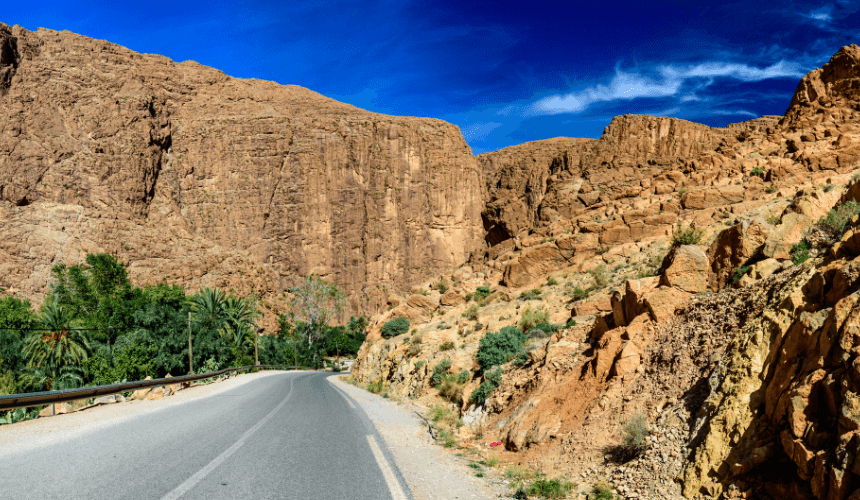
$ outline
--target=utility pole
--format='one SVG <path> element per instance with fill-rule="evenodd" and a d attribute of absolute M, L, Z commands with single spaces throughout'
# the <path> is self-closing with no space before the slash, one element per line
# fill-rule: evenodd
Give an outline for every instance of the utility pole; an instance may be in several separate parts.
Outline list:
<path fill-rule="evenodd" d="M 193 374 L 193 368 L 192 345 L 192 341 L 191 318 L 191 311 L 189 311 L 188 321 L 189 341 L 188 339 L 189 351 L 189 374 Z"/>
<path fill-rule="evenodd" d="M 255 331 L 255 365 L 257 366 L 259 365 L 258 354 L 258 338 L 260 333 L 259 331 Z"/>

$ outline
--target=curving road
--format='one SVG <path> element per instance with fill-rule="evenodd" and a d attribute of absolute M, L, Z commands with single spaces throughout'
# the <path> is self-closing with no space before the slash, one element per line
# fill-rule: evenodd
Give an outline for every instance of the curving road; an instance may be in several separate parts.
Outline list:
<path fill-rule="evenodd" d="M 194 499 L 380 499 L 405 500 L 412 497 L 384 444 L 362 409 L 328 381 L 329 373 L 288 372 L 262 377 L 226 391 L 138 415 L 90 433 L 82 433 L 49 447 L 27 442 L 20 453 L 6 449 L 0 457 L 0 497 L 20 499 L 151 499 L 155 500 Z"/>

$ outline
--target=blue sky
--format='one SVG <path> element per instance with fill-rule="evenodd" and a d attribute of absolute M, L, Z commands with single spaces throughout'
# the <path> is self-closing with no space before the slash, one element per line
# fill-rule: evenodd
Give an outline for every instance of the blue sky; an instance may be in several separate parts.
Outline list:
<path fill-rule="evenodd" d="M 39 27 L 71 31 L 122 45 L 139 52 L 162 54 L 176 61 L 194 60 L 237 77 L 253 77 L 303 86 L 338 100 L 380 113 L 441 118 L 459 126 L 475 154 L 525 142 L 560 136 L 597 138 L 614 115 L 630 113 L 677 117 L 718 127 L 766 114 L 783 114 L 802 75 L 823 64 L 843 45 L 860 42 L 860 0 L 737 2 L 516 2 L 298 1 L 210 1 L 193 4 L 178 1 L 43 2 L 2 2 L 0 21 L 34 30 Z"/>

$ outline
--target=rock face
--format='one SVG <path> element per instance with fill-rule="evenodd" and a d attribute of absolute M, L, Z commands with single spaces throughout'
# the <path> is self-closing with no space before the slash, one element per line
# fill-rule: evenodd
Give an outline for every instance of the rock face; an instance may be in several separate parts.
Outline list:
<path fill-rule="evenodd" d="M 35 297 L 44 293 L 50 267 L 58 262 L 78 263 L 88 252 L 108 252 L 129 263 L 131 278 L 143 283 L 167 280 L 195 288 L 209 285 L 235 289 L 240 293 L 257 292 L 277 310 L 278 297 L 300 278 L 314 272 L 348 290 L 353 311 L 372 312 L 385 303 L 386 290 L 405 287 L 435 270 L 461 264 L 481 242 L 481 172 L 457 127 L 439 120 L 379 115 L 337 102 L 301 87 L 234 78 L 193 62 L 176 63 L 162 56 L 137 54 L 117 45 L 69 33 L 41 29 L 35 32 L 1 25 L 0 34 L 0 220 L 4 232 L 0 248 L 0 286 Z"/>

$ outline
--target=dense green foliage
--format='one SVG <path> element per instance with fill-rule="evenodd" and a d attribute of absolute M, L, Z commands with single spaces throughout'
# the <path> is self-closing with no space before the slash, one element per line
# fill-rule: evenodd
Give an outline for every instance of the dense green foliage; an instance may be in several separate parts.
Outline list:
<path fill-rule="evenodd" d="M 221 368 L 254 364 L 254 342 L 259 330 L 257 322 L 261 316 L 255 297 L 237 297 L 216 289 L 205 289 L 188 296 L 182 286 L 162 284 L 140 288 L 131 284 L 124 265 L 108 254 L 88 255 L 84 264 L 69 266 L 59 264 L 53 268 L 49 294 L 37 312 L 28 301 L 13 297 L 0 297 L 0 394 L 6 394 L 107 384 L 148 377 L 181 376 L 189 373 L 189 326 L 192 339 L 193 367 L 195 372 L 202 373 Z M 324 356 L 355 355 L 364 340 L 367 323 L 366 318 L 352 318 L 345 327 L 322 324 L 322 316 L 314 316 L 314 327 L 302 322 L 292 324 L 284 314 L 279 334 L 259 338 L 259 359 L 261 364 L 296 364 L 306 366 L 320 366 Z M 0 424 L 22 418 L 32 412 L 0 413 Z M 341 298 L 335 286 L 324 284 L 326 298 Z"/>
<path fill-rule="evenodd" d="M 809 251 L 810 247 L 807 241 L 803 240 L 798 243 L 792 247 L 791 251 L 791 255 L 792 261 L 794 265 L 799 265 L 809 259 L 810 255 Z"/>
<path fill-rule="evenodd" d="M 826 216 L 818 220 L 815 225 L 831 243 L 839 240 L 846 231 L 848 222 L 856 215 L 860 214 L 860 204 L 852 200 L 835 207 L 830 210 Z"/>
<path fill-rule="evenodd" d="M 494 366 L 500 365 L 515 358 L 517 354 L 521 351 L 528 337 L 519 329 L 511 326 L 503 327 L 499 332 L 489 332 L 481 339 L 476 357 L 481 369 L 485 372 Z"/>
<path fill-rule="evenodd" d="M 410 323 L 406 318 L 398 317 L 387 322 L 382 326 L 381 331 L 382 336 L 387 339 L 399 335 L 406 333 L 409 329 Z"/>
<path fill-rule="evenodd" d="M 478 286 L 475 291 L 471 298 L 477 301 L 483 299 L 487 297 L 491 294 L 490 286 Z"/>
<path fill-rule="evenodd" d="M 488 397 L 501 385 L 501 379 L 503 372 L 501 368 L 496 368 L 498 369 L 485 374 L 485 378 L 478 388 L 471 393 L 469 400 L 479 405 L 483 405 Z"/>

